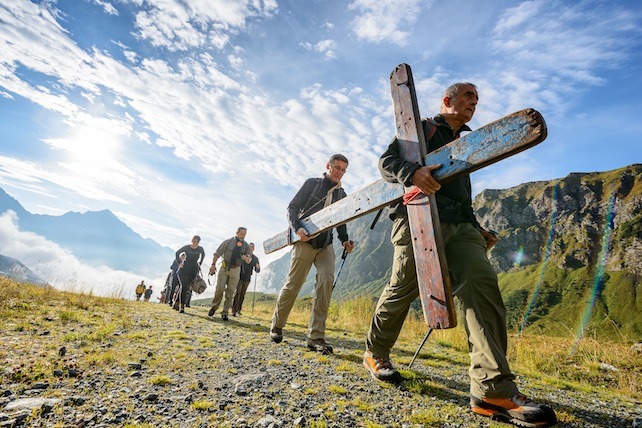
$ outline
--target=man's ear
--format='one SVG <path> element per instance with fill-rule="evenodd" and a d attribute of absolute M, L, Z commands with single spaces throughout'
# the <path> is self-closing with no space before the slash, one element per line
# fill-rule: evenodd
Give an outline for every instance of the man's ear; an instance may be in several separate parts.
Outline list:
<path fill-rule="evenodd" d="M 450 107 L 451 100 L 450 97 L 444 97 L 443 102 L 443 103 L 446 107 Z"/>

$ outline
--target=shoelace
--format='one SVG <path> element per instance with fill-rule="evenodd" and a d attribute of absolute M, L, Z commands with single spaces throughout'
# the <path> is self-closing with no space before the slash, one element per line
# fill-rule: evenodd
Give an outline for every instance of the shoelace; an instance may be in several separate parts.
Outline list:
<path fill-rule="evenodd" d="M 383 358 L 379 357 L 373 357 L 374 360 L 376 364 L 377 369 L 388 368 L 392 369 L 393 367 L 390 359 Z"/>

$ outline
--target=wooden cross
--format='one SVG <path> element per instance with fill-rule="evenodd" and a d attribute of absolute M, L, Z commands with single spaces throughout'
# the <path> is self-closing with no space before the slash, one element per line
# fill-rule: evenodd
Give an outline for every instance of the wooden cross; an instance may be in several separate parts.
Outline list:
<path fill-rule="evenodd" d="M 432 171 L 433 178 L 443 184 L 463 174 L 467 174 L 534 146 L 546 138 L 547 132 L 543 117 L 534 109 L 525 109 L 493 122 L 427 154 L 411 69 L 407 64 L 401 64 L 390 74 L 390 82 L 397 134 L 404 159 L 426 165 L 441 164 L 442 168 Z M 450 328 L 457 325 L 450 282 L 434 195 L 428 196 L 422 195 L 408 204 L 408 214 L 417 270 L 417 278 L 425 322 L 431 328 Z M 399 201 L 409 189 L 400 184 L 379 180 L 338 201 L 301 221 L 308 234 L 315 234 L 335 227 Z M 298 240 L 298 236 L 289 229 L 263 242 L 265 254 L 276 251 Z"/>

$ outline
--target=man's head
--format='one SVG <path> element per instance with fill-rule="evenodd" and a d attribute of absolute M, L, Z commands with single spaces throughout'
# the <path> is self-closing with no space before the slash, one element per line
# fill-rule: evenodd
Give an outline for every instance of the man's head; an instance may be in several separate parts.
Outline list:
<path fill-rule="evenodd" d="M 255 248 L 255 244 L 253 243 L 249 243 L 250 251 L 252 253 L 253 253 Z"/>
<path fill-rule="evenodd" d="M 239 240 L 243 240 L 245 237 L 247 232 L 247 228 L 243 227 L 239 227 L 236 232 L 236 236 Z"/>
<path fill-rule="evenodd" d="M 201 239 L 199 235 L 194 235 L 191 241 L 193 243 L 191 244 L 197 245 L 199 244 Z"/>
<path fill-rule="evenodd" d="M 326 166 L 327 172 L 325 176 L 335 183 L 340 181 L 347 169 L 348 165 L 348 159 L 344 155 L 340 154 L 335 154 L 331 156 L 331 157 Z"/>
<path fill-rule="evenodd" d="M 475 85 L 467 82 L 460 82 L 449 86 L 443 94 L 440 112 L 453 127 L 455 131 L 462 125 L 470 121 L 474 114 L 478 100 L 478 93 Z M 452 125 L 454 121 L 455 126 Z"/>

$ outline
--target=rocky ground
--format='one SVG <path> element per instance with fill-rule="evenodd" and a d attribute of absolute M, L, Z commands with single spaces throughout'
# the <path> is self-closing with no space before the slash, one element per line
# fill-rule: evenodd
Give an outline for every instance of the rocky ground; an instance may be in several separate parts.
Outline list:
<path fill-rule="evenodd" d="M 179 314 L 166 305 L 136 302 L 85 308 L 81 316 L 70 310 L 60 310 L 53 301 L 48 309 L 36 311 L 21 323 L 4 319 L 0 335 L 0 362 L 5 366 L 0 385 L 0 427 L 28 426 L 39 427 L 270 427 L 499 427 L 508 426 L 468 412 L 467 354 L 429 341 L 411 370 L 403 370 L 404 382 L 397 386 L 376 383 L 362 367 L 363 337 L 353 337 L 341 331 L 328 330 L 328 341 L 334 345 L 335 355 L 323 356 L 305 349 L 305 326 L 294 324 L 285 328 L 285 341 L 280 344 L 270 343 L 268 336 L 269 317 L 246 315 L 223 322 L 219 314 L 207 318 L 207 307 L 189 308 L 187 314 Z M 628 397 L 615 395 L 608 391 L 584 391 L 520 377 L 518 381 L 524 392 L 556 408 L 561 427 L 642 427 L 642 404 Z M 413 351 L 401 349 L 394 356 L 399 368 L 407 367 Z"/>

